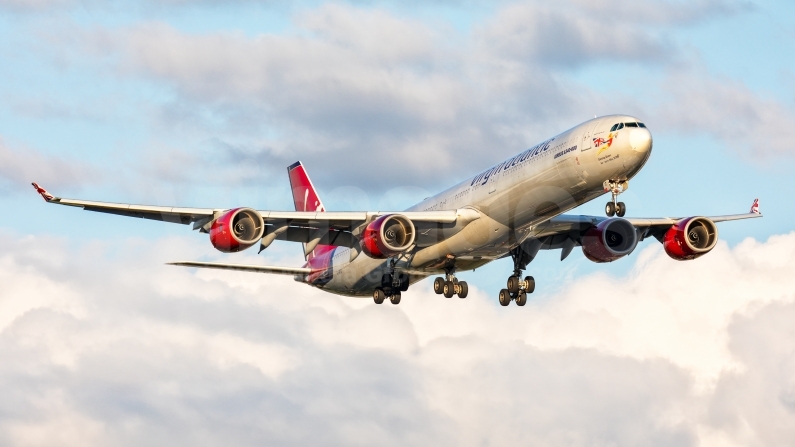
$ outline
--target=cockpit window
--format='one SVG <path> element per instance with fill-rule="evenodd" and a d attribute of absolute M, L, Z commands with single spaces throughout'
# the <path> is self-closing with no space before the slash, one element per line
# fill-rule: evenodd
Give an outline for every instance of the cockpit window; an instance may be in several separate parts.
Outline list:
<path fill-rule="evenodd" d="M 632 123 L 625 123 L 626 127 L 638 127 L 638 123 L 634 122 L 630 122 Z"/>
<path fill-rule="evenodd" d="M 619 124 L 616 130 L 619 130 L 624 128 L 624 124 L 623 123 L 619 123 Z"/>
<path fill-rule="evenodd" d="M 620 124 L 615 124 L 610 128 L 610 132 L 616 131 L 619 125 Z"/>
<path fill-rule="evenodd" d="M 640 122 L 638 123 L 639 127 L 644 128 L 646 128 L 646 125 L 644 123 L 640 123 Z"/>

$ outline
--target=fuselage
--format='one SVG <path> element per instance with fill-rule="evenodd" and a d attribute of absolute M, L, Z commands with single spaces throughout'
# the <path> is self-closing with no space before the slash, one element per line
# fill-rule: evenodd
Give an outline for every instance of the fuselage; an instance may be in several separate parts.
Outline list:
<path fill-rule="evenodd" d="M 626 182 L 638 173 L 650 156 L 652 145 L 651 134 L 639 119 L 625 115 L 611 115 L 590 120 L 538 144 L 471 177 L 456 185 L 417 204 L 405 211 L 427 211 L 472 209 L 481 215 L 478 219 L 448 226 L 418 227 L 414 253 L 397 261 L 398 268 L 409 273 L 411 283 L 438 272 L 442 266 L 454 262 L 457 271 L 471 270 L 504 256 L 512 247 L 543 231 L 544 222 L 606 193 L 605 181 Z M 356 249 L 339 247 L 309 261 L 306 265 L 316 272 L 296 279 L 330 292 L 350 296 L 370 297 L 374 288 L 380 286 L 383 274 L 389 269 L 388 260 L 359 256 Z"/>

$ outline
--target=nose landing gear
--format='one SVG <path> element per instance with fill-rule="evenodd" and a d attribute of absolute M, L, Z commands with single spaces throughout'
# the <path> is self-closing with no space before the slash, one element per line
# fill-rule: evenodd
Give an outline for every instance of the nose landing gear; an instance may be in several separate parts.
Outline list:
<path fill-rule="evenodd" d="M 628 189 L 628 181 L 624 180 L 622 181 L 606 180 L 603 185 L 605 192 L 611 192 L 612 196 L 612 200 L 606 204 L 605 211 L 607 216 L 611 217 L 615 216 L 622 217 L 626 214 L 626 205 L 622 202 L 617 202 L 618 196 Z"/>

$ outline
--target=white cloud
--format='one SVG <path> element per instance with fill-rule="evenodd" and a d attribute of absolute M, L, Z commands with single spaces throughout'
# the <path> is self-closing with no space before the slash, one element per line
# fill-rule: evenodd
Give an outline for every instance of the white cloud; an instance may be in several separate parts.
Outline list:
<path fill-rule="evenodd" d="M 783 445 L 795 435 L 795 347 L 791 321 L 795 313 L 794 278 L 788 273 L 795 259 L 795 232 L 760 242 L 749 239 L 731 249 L 721 243 L 712 253 L 694 262 L 671 261 L 656 245 L 645 249 L 636 259 L 634 270 L 622 276 L 585 275 L 553 297 L 540 290 L 525 308 L 497 306 L 493 294 L 473 287 L 469 299 L 447 299 L 434 295 L 425 283 L 413 287 L 398 306 L 332 296 L 281 277 L 214 271 L 195 271 L 163 266 L 163 261 L 198 258 L 212 250 L 184 239 L 120 240 L 117 247 L 91 245 L 75 248 L 46 237 L 22 237 L 8 232 L 0 234 L 0 315 L 0 378 L 0 442 L 4 445 L 101 445 L 184 444 L 373 445 L 455 445 L 508 444 L 579 445 L 612 444 L 716 445 L 731 441 L 739 445 Z M 247 252 L 234 260 L 258 262 Z"/>
<path fill-rule="evenodd" d="M 95 181 L 101 176 L 91 166 L 80 162 L 51 156 L 29 147 L 10 147 L 0 138 L 0 188 L 16 190 L 29 189 L 31 182 L 38 182 L 49 188 L 55 188 L 65 186 L 78 186 Z"/>
<path fill-rule="evenodd" d="M 768 93 L 761 93 L 753 90 L 741 82 L 725 78 L 695 73 L 670 75 L 663 86 L 670 99 L 662 103 L 657 112 L 657 116 L 666 128 L 689 134 L 700 133 L 709 134 L 737 152 L 751 159 L 771 160 L 777 156 L 794 154 L 792 142 L 795 134 L 790 124 L 795 120 L 795 103 L 774 98 Z"/>

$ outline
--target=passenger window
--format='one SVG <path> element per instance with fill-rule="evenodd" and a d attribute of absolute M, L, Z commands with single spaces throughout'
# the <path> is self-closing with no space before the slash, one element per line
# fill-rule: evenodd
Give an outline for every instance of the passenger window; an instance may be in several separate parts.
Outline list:
<path fill-rule="evenodd" d="M 616 131 L 619 125 L 620 124 L 615 124 L 611 127 L 610 132 Z"/>
<path fill-rule="evenodd" d="M 646 127 L 644 123 L 640 123 L 640 122 L 638 123 L 639 127 L 643 128 L 647 128 Z"/>
<path fill-rule="evenodd" d="M 633 122 L 629 123 L 625 123 L 626 127 L 638 127 L 637 123 Z"/>

